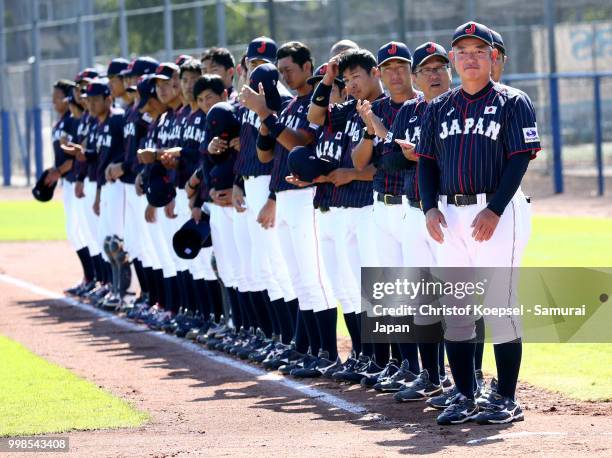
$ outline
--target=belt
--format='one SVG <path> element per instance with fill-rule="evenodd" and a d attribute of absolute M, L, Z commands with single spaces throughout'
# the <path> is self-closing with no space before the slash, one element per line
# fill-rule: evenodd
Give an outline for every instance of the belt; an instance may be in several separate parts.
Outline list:
<path fill-rule="evenodd" d="M 384 203 L 386 205 L 398 205 L 403 203 L 403 199 L 402 195 L 395 195 L 389 194 L 377 193 L 377 200 Z"/>
<path fill-rule="evenodd" d="M 461 207 L 464 206 L 473 205 L 478 203 L 478 196 L 474 194 L 470 195 L 464 194 L 454 194 L 452 195 L 447 195 L 447 204 Z M 486 203 L 490 202 L 494 195 L 495 194 L 486 194 Z"/>
<path fill-rule="evenodd" d="M 422 209 L 422 203 L 420 200 L 410 199 L 409 200 L 409 206 L 415 208 L 423 210 Z"/>

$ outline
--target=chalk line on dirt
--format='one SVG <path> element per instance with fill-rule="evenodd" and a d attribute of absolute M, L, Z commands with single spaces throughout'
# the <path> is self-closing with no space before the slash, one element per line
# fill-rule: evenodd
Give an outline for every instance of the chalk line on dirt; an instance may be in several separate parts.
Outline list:
<path fill-rule="evenodd" d="M 327 404 L 335 408 L 357 415 L 364 415 L 368 413 L 366 408 L 317 389 L 286 378 L 280 375 L 268 372 L 207 350 L 196 344 L 162 332 L 151 331 L 148 334 L 160 340 L 170 342 L 187 350 L 205 357 L 223 365 L 237 369 L 254 376 L 259 380 L 275 383 Z M 135 331 L 141 331 L 147 327 L 124 320 L 118 316 L 106 311 L 98 309 L 74 299 L 41 287 L 21 279 L 4 274 L 0 274 L 0 281 L 13 285 L 30 292 L 49 299 L 60 301 L 96 316 L 105 318 L 122 328 Z M 363 418 L 371 421 L 377 419 L 378 415 L 369 415 Z"/>

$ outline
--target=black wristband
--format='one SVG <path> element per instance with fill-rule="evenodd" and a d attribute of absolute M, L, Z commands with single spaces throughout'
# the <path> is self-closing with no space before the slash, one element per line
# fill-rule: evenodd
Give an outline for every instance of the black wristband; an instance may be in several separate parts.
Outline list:
<path fill-rule="evenodd" d="M 268 199 L 276 201 L 276 193 L 274 191 L 270 191 L 268 198 Z"/>
<path fill-rule="evenodd" d="M 377 137 L 376 136 L 375 134 L 369 134 L 367 130 L 367 127 L 364 127 L 363 130 L 363 138 L 367 140 L 373 140 Z"/>
<path fill-rule="evenodd" d="M 273 137 L 269 135 L 263 135 L 259 132 L 256 143 L 257 148 L 264 151 L 268 151 L 272 149 L 276 143 Z"/>
<path fill-rule="evenodd" d="M 313 94 L 311 101 L 313 104 L 324 108 L 328 107 L 332 89 L 331 85 L 324 84 L 322 81 L 317 86 Z"/>
<path fill-rule="evenodd" d="M 279 122 L 278 118 L 275 114 L 271 114 L 266 117 L 263 123 L 268 129 L 272 138 L 275 139 L 280 135 L 285 128 L 285 126 Z"/>

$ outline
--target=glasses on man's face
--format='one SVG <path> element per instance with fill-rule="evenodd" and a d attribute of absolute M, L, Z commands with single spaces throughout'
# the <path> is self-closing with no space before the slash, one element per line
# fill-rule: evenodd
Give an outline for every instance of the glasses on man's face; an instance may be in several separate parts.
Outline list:
<path fill-rule="evenodd" d="M 444 73 L 448 68 L 447 64 L 442 66 L 434 67 L 428 67 L 417 70 L 415 73 L 424 75 L 425 76 L 429 77 L 435 75 Z"/>

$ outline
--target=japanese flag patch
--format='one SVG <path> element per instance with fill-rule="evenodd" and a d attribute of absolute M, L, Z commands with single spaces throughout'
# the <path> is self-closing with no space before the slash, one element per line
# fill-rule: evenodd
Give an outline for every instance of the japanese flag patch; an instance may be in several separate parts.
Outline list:
<path fill-rule="evenodd" d="M 534 127 L 529 127 L 521 129 L 523 130 L 524 142 L 527 143 L 539 142 L 540 141 L 537 129 L 537 126 L 532 126 Z"/>
<path fill-rule="evenodd" d="M 497 107 L 495 106 L 486 106 L 484 110 L 484 114 L 495 114 L 497 109 Z"/>

